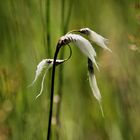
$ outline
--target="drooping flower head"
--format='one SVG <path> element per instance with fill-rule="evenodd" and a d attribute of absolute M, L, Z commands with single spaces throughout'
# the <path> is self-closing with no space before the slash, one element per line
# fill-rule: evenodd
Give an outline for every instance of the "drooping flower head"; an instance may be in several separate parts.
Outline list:
<path fill-rule="evenodd" d="M 76 46 L 82 51 L 82 53 L 86 55 L 88 59 L 88 73 L 90 86 L 93 93 L 93 94 L 99 103 L 102 114 L 103 117 L 104 115 L 101 102 L 101 96 L 100 91 L 98 87 L 94 71 L 93 63 L 98 69 L 98 65 L 97 65 L 95 60 L 96 54 L 96 53 L 91 44 L 88 40 L 81 36 L 77 34 L 68 33 L 64 36 L 60 38 L 62 39 L 59 40 L 63 41 L 61 43 L 65 45 L 72 42 Z M 109 51 L 112 51 L 106 46 L 105 45 L 105 41 L 106 39 L 99 35 L 93 31 L 92 31 L 88 28 L 84 28 L 80 30 L 80 32 L 85 34 L 91 37 L 92 41 L 94 42 L 98 45 Z"/>
<path fill-rule="evenodd" d="M 61 37 L 59 41 L 59 42 L 62 46 L 67 44 L 72 43 L 79 48 L 84 55 L 88 58 L 88 69 L 89 81 L 91 89 L 93 93 L 93 94 L 99 103 L 102 114 L 103 117 L 104 115 L 101 103 L 101 96 L 100 91 L 98 87 L 94 72 L 93 63 L 98 69 L 98 65 L 97 65 L 95 60 L 96 54 L 95 50 L 94 49 L 89 41 L 83 37 L 77 34 L 73 34 L 70 33 L 66 34 L 67 35 Z"/>
<path fill-rule="evenodd" d="M 72 43 L 79 48 L 82 53 L 87 57 L 90 58 L 93 63 L 97 68 L 98 69 L 99 69 L 95 59 L 96 55 L 96 53 L 90 42 L 86 39 L 80 35 L 76 34 L 69 33 L 71 34 L 66 34 L 66 35 L 61 37 L 60 39 L 60 43 L 61 41 L 62 45 L 66 45 L 70 43 Z"/>

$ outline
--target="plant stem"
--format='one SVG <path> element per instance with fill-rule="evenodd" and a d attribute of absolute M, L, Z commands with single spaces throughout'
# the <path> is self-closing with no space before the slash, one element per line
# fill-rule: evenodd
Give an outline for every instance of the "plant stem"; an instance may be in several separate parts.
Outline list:
<path fill-rule="evenodd" d="M 47 52 L 47 48 L 48 50 L 47 45 L 47 29 L 45 28 L 47 28 L 46 24 L 46 20 L 47 14 L 46 16 L 47 11 L 44 16 L 44 11 L 43 13 L 44 9 L 43 10 L 44 6 L 43 8 L 44 2 L 43 4 L 42 0 L 40 0 L 40 4 L 39 2 L 40 6 L 40 18 L 42 23 L 43 35 L 43 41 L 45 50 L 45 54 L 48 55 Z M 46 5 L 47 5 L 47 4 L 46 3 Z M 46 8 L 46 7 L 45 6 L 45 8 Z"/>
<path fill-rule="evenodd" d="M 61 67 L 60 65 L 59 72 L 59 77 L 58 88 L 59 86 L 58 91 L 59 101 L 56 107 L 56 126 L 57 124 L 56 128 L 57 126 L 56 133 L 56 139 L 59 140 L 59 134 L 60 120 L 59 119 L 60 109 L 62 97 L 62 93 L 63 83 L 63 68 L 64 70 L 63 64 Z M 60 24 L 61 28 L 60 26 L 62 34 L 64 34 L 65 31 L 64 30 L 65 19 L 64 16 L 65 18 L 64 12 L 65 14 L 64 10 L 65 12 L 65 0 L 61 0 L 61 26 Z M 64 57 L 64 50 L 62 50 L 60 57 L 62 60 Z"/>
<path fill-rule="evenodd" d="M 71 15 L 72 12 L 71 12 L 73 8 L 73 4 L 74 0 L 71 0 L 69 7 L 67 17 L 66 15 L 66 20 L 64 26 L 64 33 L 66 33 L 67 32 L 70 21 Z"/>
<path fill-rule="evenodd" d="M 57 57 L 59 51 L 61 46 L 60 47 L 59 41 L 56 47 L 56 50 L 54 55 L 54 59 L 52 71 L 52 77 L 51 88 L 50 103 L 49 119 L 48 123 L 48 127 L 47 140 L 50 140 L 51 128 L 52 113 L 53 111 L 53 103 L 54 89 L 54 85 L 55 73 L 55 69 L 56 65 L 55 65 Z"/>
<path fill-rule="evenodd" d="M 64 34 L 64 29 L 65 19 L 64 16 L 65 18 L 64 12 L 65 14 L 65 0 L 61 0 L 61 26 L 62 34 Z"/>
<path fill-rule="evenodd" d="M 60 111 L 62 100 L 62 96 L 63 92 L 62 94 L 63 84 L 63 76 L 64 66 L 62 66 L 64 65 L 60 66 L 59 73 L 59 79 L 58 88 L 59 86 L 58 91 L 59 99 L 60 99 L 56 107 L 56 118 L 57 128 L 56 135 L 56 139 L 59 140 L 59 136 L 60 120 Z M 71 1 L 71 5 L 69 6 L 68 13 L 66 20 L 65 22 L 65 14 L 64 16 L 65 10 L 65 0 L 62 0 L 61 3 L 62 4 L 61 7 L 62 11 L 61 9 L 61 24 L 62 34 L 65 34 L 67 32 L 70 19 L 72 9 L 73 1 L 73 0 Z M 62 60 L 64 57 L 64 51 L 63 49 L 60 57 Z"/>
<path fill-rule="evenodd" d="M 50 17 L 51 19 L 50 10 L 50 0 L 47 0 L 46 5 L 46 22 L 47 26 L 46 24 L 47 32 L 47 45 L 48 51 L 47 49 L 48 53 L 48 57 L 51 57 L 51 23 L 50 25 L 51 20 Z"/>

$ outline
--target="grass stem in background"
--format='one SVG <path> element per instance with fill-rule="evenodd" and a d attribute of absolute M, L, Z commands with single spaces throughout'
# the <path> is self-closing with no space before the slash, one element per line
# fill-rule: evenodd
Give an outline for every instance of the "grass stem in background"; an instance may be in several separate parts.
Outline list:
<path fill-rule="evenodd" d="M 63 83 L 63 66 L 64 65 L 60 66 L 59 71 L 58 77 L 59 75 L 58 90 L 59 102 L 57 103 L 56 110 L 56 126 L 57 124 L 56 128 L 57 126 L 56 131 L 56 139 L 59 140 L 59 134 L 60 130 L 59 132 L 60 124 L 60 118 L 59 120 L 60 109 L 62 97 L 62 93 Z M 61 32 L 63 35 L 64 33 L 64 23 L 65 19 L 64 21 L 65 6 L 65 0 L 61 0 L 61 26 L 60 24 L 61 28 L 60 26 Z M 61 53 L 60 58 L 63 59 L 64 57 L 64 48 Z"/>
<path fill-rule="evenodd" d="M 56 107 L 56 121 L 57 127 L 56 136 L 57 140 L 59 140 L 60 128 L 60 124 L 61 126 L 60 121 L 60 110 L 62 101 L 62 97 L 63 91 L 62 92 L 63 86 L 63 75 L 64 67 L 65 66 L 61 65 L 59 71 L 59 78 L 58 87 L 58 91 L 59 101 Z M 73 0 L 71 1 L 69 6 L 68 13 L 66 20 L 65 19 L 65 14 L 64 16 L 65 10 L 65 0 L 62 0 L 61 3 L 61 28 L 62 34 L 65 34 L 67 32 L 69 24 L 72 11 L 73 1 Z M 64 57 L 64 50 L 63 48 L 60 58 L 63 59 Z"/>
<path fill-rule="evenodd" d="M 47 30 L 46 27 L 47 29 L 46 22 L 46 13 L 44 17 L 44 11 L 43 13 L 44 9 L 44 6 L 43 8 L 44 2 L 43 4 L 42 0 L 40 0 L 39 4 L 40 6 L 40 19 L 42 24 L 43 34 L 43 42 L 45 50 L 45 54 L 48 55 L 47 50 L 48 52 L 47 45 Z M 47 5 L 47 4 L 46 3 L 46 5 Z M 46 7 L 45 6 L 45 8 L 46 8 Z"/>
<path fill-rule="evenodd" d="M 51 58 L 51 18 L 50 9 L 51 11 L 50 4 L 50 0 L 46 0 L 46 21 L 47 35 L 47 46 L 48 50 L 47 48 L 48 54 L 47 52 L 49 58 L 50 56 Z"/>
<path fill-rule="evenodd" d="M 51 122 L 52 118 L 53 104 L 54 87 L 55 69 L 55 64 L 58 52 L 59 52 L 59 48 L 57 44 L 57 46 L 56 51 L 54 55 L 54 59 L 52 73 L 52 79 L 51 88 L 50 103 L 49 118 L 48 127 L 47 140 L 50 140 L 51 130 Z M 46 0 L 46 27 L 47 33 L 46 31 L 47 43 L 47 47 L 46 45 L 47 49 L 47 53 L 48 57 L 51 57 L 51 9 L 50 4 L 51 0 Z"/>

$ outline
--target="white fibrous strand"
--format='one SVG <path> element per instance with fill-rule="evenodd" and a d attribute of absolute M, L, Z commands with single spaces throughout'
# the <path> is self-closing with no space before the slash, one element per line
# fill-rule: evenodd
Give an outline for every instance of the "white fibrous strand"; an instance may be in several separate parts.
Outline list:
<path fill-rule="evenodd" d="M 90 86 L 93 93 L 93 94 L 99 103 L 102 115 L 103 117 L 104 115 L 101 103 L 101 96 L 100 91 L 97 84 L 96 78 L 94 72 L 93 64 L 91 60 L 89 58 L 88 61 L 88 73 Z"/>
<path fill-rule="evenodd" d="M 48 70 L 52 67 L 53 63 L 53 59 L 44 59 L 40 62 L 39 63 L 37 66 L 35 77 L 31 85 L 33 85 L 36 81 L 42 72 L 45 67 L 47 71 Z M 58 60 L 60 59 L 56 60 L 56 63 L 54 64 L 58 65 L 66 61 L 65 59 L 63 60 Z"/>
<path fill-rule="evenodd" d="M 109 40 L 105 38 L 99 34 L 92 30 L 88 28 L 84 28 L 80 29 L 80 32 L 87 35 L 91 41 L 95 43 L 99 46 L 111 52 L 113 51 L 107 47 L 107 45 L 109 41 Z"/>
<path fill-rule="evenodd" d="M 44 87 L 44 82 L 46 75 L 46 74 L 48 71 L 53 65 L 53 59 L 44 59 L 40 62 L 39 63 L 37 66 L 36 73 L 35 72 L 35 77 L 31 85 L 28 86 L 32 86 L 36 81 L 41 74 L 44 68 L 46 70 L 43 76 L 41 83 L 41 88 L 39 94 L 35 97 L 37 98 L 42 94 Z M 61 60 L 57 59 L 55 64 L 57 65 L 61 64 L 67 60 L 68 59 Z"/>
<path fill-rule="evenodd" d="M 66 36 L 61 37 L 62 43 L 66 45 L 67 44 L 71 42 L 80 49 L 83 54 L 87 57 L 91 59 L 91 60 L 95 65 L 97 68 L 98 69 L 99 69 L 95 59 L 96 55 L 96 53 L 90 42 L 86 39 L 80 35 L 75 34 L 71 34 L 71 33 L 69 34 L 64 35 Z"/>
<path fill-rule="evenodd" d="M 51 60 L 49 59 L 44 59 L 42 60 L 38 63 L 37 68 L 35 73 L 35 77 L 31 85 L 33 85 L 36 81 L 42 72 L 44 68 L 49 69 L 51 66 L 52 68 L 52 62 L 48 63 L 48 60 Z"/>

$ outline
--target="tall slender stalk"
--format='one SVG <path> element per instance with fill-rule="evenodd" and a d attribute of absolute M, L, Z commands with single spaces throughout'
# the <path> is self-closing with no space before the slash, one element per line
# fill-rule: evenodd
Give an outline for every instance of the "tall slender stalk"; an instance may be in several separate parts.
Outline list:
<path fill-rule="evenodd" d="M 40 9 L 40 17 L 42 25 L 43 33 L 43 41 L 45 50 L 45 54 L 48 55 L 47 52 L 48 48 L 47 47 L 47 32 L 46 27 L 47 29 L 46 22 L 46 17 L 47 17 L 45 12 L 45 17 L 44 14 L 44 8 L 43 10 L 44 6 L 43 8 L 44 2 L 43 4 L 42 0 L 39 1 Z M 47 5 L 47 4 L 46 3 L 46 5 Z M 46 8 L 46 7 L 45 6 L 45 8 Z"/>
<path fill-rule="evenodd" d="M 56 107 L 56 118 L 57 128 L 56 135 L 56 139 L 59 140 L 59 136 L 60 120 L 60 111 L 62 99 L 63 90 L 62 92 L 63 86 L 63 76 L 64 66 L 62 66 L 64 65 L 60 66 L 59 73 L 59 77 L 58 88 L 59 86 L 58 91 L 58 95 L 60 100 L 59 101 Z M 70 19 L 72 8 L 73 4 L 73 0 L 72 0 L 68 10 L 68 14 L 65 22 L 65 14 L 64 16 L 65 10 L 65 0 L 62 0 L 61 3 L 62 4 L 61 7 L 61 24 L 62 34 L 65 34 L 67 32 Z M 61 57 L 62 60 L 64 57 L 64 50 L 63 50 L 60 57 Z"/>
<path fill-rule="evenodd" d="M 51 88 L 50 103 L 49 118 L 48 127 L 47 140 L 50 140 L 51 130 L 51 122 L 52 118 L 53 106 L 53 101 L 54 91 L 54 87 L 55 73 L 55 69 L 56 65 L 55 65 L 57 57 L 59 51 L 61 46 L 60 47 L 59 41 L 56 47 L 56 50 L 54 56 L 53 66 L 52 71 L 52 77 Z"/>
<path fill-rule="evenodd" d="M 60 121 L 59 117 L 61 104 L 62 99 L 62 95 L 63 83 L 63 75 L 64 67 L 62 66 L 60 66 L 59 70 L 59 74 L 57 75 L 59 75 L 58 90 L 59 102 L 57 103 L 56 110 L 56 123 L 57 127 L 56 136 L 57 140 L 59 140 L 59 133 Z M 65 58 L 64 57 L 64 50 L 63 50 L 60 56 L 61 59 Z"/>
<path fill-rule="evenodd" d="M 48 57 L 51 57 L 51 20 L 50 9 L 51 11 L 50 6 L 50 0 L 47 0 L 46 3 L 46 21 L 47 35 L 47 45 L 48 51 L 47 49 L 48 53 Z"/>
<path fill-rule="evenodd" d="M 60 123 L 59 118 L 61 102 L 62 98 L 62 94 L 63 80 L 63 66 L 64 65 L 60 66 L 59 73 L 59 77 L 58 88 L 59 86 L 58 91 L 58 95 L 60 100 L 59 101 L 56 107 L 56 118 L 57 128 L 56 135 L 56 139 L 59 139 L 59 131 L 58 133 L 59 128 L 58 130 Z M 64 20 L 65 22 L 64 17 L 64 15 L 65 11 L 64 13 L 65 9 L 65 0 L 61 0 L 61 30 L 63 35 L 64 33 Z M 63 59 L 64 57 L 64 48 L 61 53 L 60 58 Z"/>
<path fill-rule="evenodd" d="M 56 49 L 56 51 L 54 55 L 54 59 L 52 73 L 52 79 L 51 88 L 50 103 L 49 117 L 48 126 L 47 140 L 50 140 L 51 130 L 51 122 L 52 118 L 53 104 L 54 87 L 55 69 L 55 65 L 57 56 L 60 48 L 59 49 L 59 44 L 58 42 Z M 46 28 L 47 32 L 45 31 L 46 32 L 46 36 L 44 37 L 47 37 L 47 44 L 46 48 L 48 49 L 46 49 L 48 57 L 51 57 L 51 14 L 50 9 L 51 11 L 50 5 L 50 1 L 52 0 L 46 0 L 46 6 L 45 4 L 46 8 L 46 14 L 45 12 L 46 16 Z"/>
<path fill-rule="evenodd" d="M 62 34 L 64 34 L 64 30 L 63 30 L 65 22 L 65 13 L 64 15 L 65 11 L 65 0 L 61 0 L 61 26 Z"/>
<path fill-rule="evenodd" d="M 68 27 L 70 22 L 71 15 L 73 7 L 73 4 L 74 0 L 71 0 L 69 7 L 67 16 L 66 17 L 66 18 L 64 25 L 63 29 L 64 27 L 63 31 L 64 29 L 64 34 L 68 31 Z"/>

